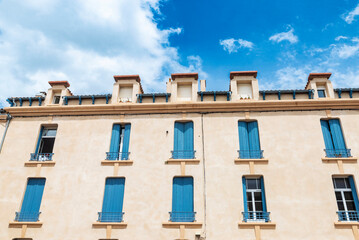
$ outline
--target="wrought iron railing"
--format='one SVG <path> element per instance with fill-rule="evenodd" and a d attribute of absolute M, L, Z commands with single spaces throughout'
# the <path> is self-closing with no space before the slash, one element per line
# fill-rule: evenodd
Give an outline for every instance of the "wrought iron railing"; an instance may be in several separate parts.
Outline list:
<path fill-rule="evenodd" d="M 238 150 L 240 160 L 241 159 L 262 159 L 263 157 L 263 150 Z"/>
<path fill-rule="evenodd" d="M 324 149 L 325 153 L 326 153 L 326 157 L 331 158 L 338 158 L 342 157 L 346 158 L 347 157 L 351 157 L 351 149 Z"/>
<path fill-rule="evenodd" d="M 170 219 L 168 219 L 172 222 L 194 222 L 195 220 L 195 218 L 196 212 L 169 212 L 170 216 Z"/>
<path fill-rule="evenodd" d="M 124 212 L 98 212 L 98 221 L 101 222 L 122 222 L 123 220 L 123 218 Z"/>
<path fill-rule="evenodd" d="M 341 221 L 359 221 L 359 212 L 357 211 L 339 211 L 337 212 L 338 216 L 338 220 Z"/>
<path fill-rule="evenodd" d="M 52 161 L 52 156 L 53 158 L 54 153 L 31 153 L 30 156 L 30 161 Z"/>
<path fill-rule="evenodd" d="M 15 221 L 22 222 L 35 222 L 39 221 L 39 216 L 41 212 L 16 212 L 15 219 Z"/>
<path fill-rule="evenodd" d="M 246 222 L 256 221 L 261 222 L 269 222 L 270 220 L 270 212 L 256 211 L 249 211 L 247 212 L 242 212 L 243 217 L 243 221 Z"/>
<path fill-rule="evenodd" d="M 106 152 L 106 160 L 129 160 L 129 158 L 130 152 Z"/>
<path fill-rule="evenodd" d="M 171 151 L 172 155 L 172 159 L 195 159 L 195 155 L 196 151 L 192 150 L 173 150 L 175 151 Z"/>

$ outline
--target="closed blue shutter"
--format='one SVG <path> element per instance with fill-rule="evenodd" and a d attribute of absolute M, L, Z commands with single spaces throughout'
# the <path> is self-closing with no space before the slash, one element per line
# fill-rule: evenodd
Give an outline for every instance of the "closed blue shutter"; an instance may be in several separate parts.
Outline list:
<path fill-rule="evenodd" d="M 239 120 L 238 125 L 239 138 L 240 150 L 240 158 L 245 159 L 246 159 L 250 158 L 249 149 L 250 151 L 249 144 L 248 127 L 246 122 L 240 121 Z"/>
<path fill-rule="evenodd" d="M 193 195 L 193 177 L 175 177 L 173 180 L 173 184 L 172 207 L 172 214 L 171 221 L 176 222 L 192 222 L 196 219 L 194 218 Z"/>
<path fill-rule="evenodd" d="M 249 143 L 249 147 L 251 151 L 251 156 L 249 157 L 259 159 L 261 158 L 260 144 L 259 137 L 258 124 L 255 120 L 254 122 L 248 122 L 248 129 Z"/>
<path fill-rule="evenodd" d="M 26 189 L 22 204 L 20 215 L 18 221 L 27 222 L 25 221 L 33 222 L 38 221 L 38 217 L 42 198 L 43 194 L 44 187 L 46 179 L 44 178 L 30 178 L 28 180 Z"/>
<path fill-rule="evenodd" d="M 106 183 L 104 197 L 103 201 L 102 212 L 100 220 L 102 222 L 121 222 L 122 220 L 122 214 L 123 204 L 124 192 L 125 178 L 107 178 Z"/>
<path fill-rule="evenodd" d="M 187 159 L 193 159 L 194 157 L 193 150 L 194 152 L 193 134 L 193 122 L 188 122 L 184 124 L 184 158 Z"/>
<path fill-rule="evenodd" d="M 112 134 L 110 148 L 110 153 L 109 160 L 114 160 L 118 159 L 118 155 L 120 143 L 121 127 L 121 125 L 117 124 L 115 124 L 113 125 Z"/>
<path fill-rule="evenodd" d="M 122 153 L 121 160 L 128 160 L 129 155 L 128 150 L 129 152 L 129 147 L 130 137 L 131 125 L 126 123 L 124 131 L 124 135 L 122 149 Z"/>
<path fill-rule="evenodd" d="M 42 125 L 41 127 L 37 143 L 35 153 L 38 154 L 39 149 L 41 142 L 43 132 L 44 128 Z"/>
<path fill-rule="evenodd" d="M 184 147 L 184 123 L 176 122 L 175 121 L 174 138 L 174 151 L 173 158 L 176 159 L 180 159 L 182 156 L 183 151 Z"/>
<path fill-rule="evenodd" d="M 353 197 L 356 211 L 359 211 L 359 202 L 357 193 L 354 180 L 353 177 L 354 176 L 349 176 L 349 181 L 352 192 Z"/>
<path fill-rule="evenodd" d="M 334 149 L 339 151 L 336 151 L 344 157 L 347 157 L 346 147 L 343 134 L 342 131 L 339 120 L 337 119 L 332 119 L 334 120 L 329 120 L 329 125 L 333 141 Z"/>

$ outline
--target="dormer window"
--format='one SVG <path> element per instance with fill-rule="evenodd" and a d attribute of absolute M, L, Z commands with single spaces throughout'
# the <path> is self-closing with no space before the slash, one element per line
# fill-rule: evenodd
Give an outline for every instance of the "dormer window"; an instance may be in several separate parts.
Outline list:
<path fill-rule="evenodd" d="M 179 84 L 177 88 L 177 92 L 178 96 L 177 97 L 179 101 L 191 101 L 192 97 L 192 85 L 190 84 Z"/>
<path fill-rule="evenodd" d="M 237 84 L 238 98 L 241 99 L 251 99 L 253 98 L 252 93 L 252 84 L 248 83 L 239 83 Z"/>
<path fill-rule="evenodd" d="M 317 89 L 319 99 L 320 98 L 326 98 L 326 92 L 324 87 L 318 87 Z"/>
<path fill-rule="evenodd" d="M 59 104 L 60 102 L 60 100 L 61 96 L 59 95 L 54 95 L 53 100 L 53 104 Z"/>
<path fill-rule="evenodd" d="M 132 86 L 120 86 L 119 95 L 119 102 L 125 103 L 128 102 L 132 102 L 132 98 L 133 88 Z"/>

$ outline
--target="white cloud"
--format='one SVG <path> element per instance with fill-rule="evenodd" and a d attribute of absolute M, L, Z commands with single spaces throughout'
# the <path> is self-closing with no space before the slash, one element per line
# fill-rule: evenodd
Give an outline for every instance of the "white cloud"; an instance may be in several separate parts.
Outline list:
<path fill-rule="evenodd" d="M 346 59 L 352 57 L 359 54 L 359 39 L 357 38 L 353 38 L 351 41 L 351 43 L 345 44 L 332 44 L 331 47 L 331 56 L 333 57 L 337 57 L 342 59 Z"/>
<path fill-rule="evenodd" d="M 239 49 L 243 48 L 252 49 L 254 46 L 255 45 L 251 42 L 246 40 L 240 39 L 228 38 L 230 39 L 220 40 L 219 42 L 222 47 L 223 45 L 223 48 L 224 50 L 230 52 L 228 53 L 238 52 Z"/>
<path fill-rule="evenodd" d="M 277 33 L 271 36 L 269 39 L 270 40 L 278 43 L 284 41 L 289 41 L 291 44 L 296 43 L 298 42 L 298 38 L 295 34 L 294 36 L 294 30 L 290 25 L 289 27 L 290 29 L 286 32 Z"/>
<path fill-rule="evenodd" d="M 347 14 L 345 14 L 342 16 L 345 21 L 349 24 L 351 24 L 354 20 L 357 15 L 359 15 L 359 3 L 354 9 Z"/>
<path fill-rule="evenodd" d="M 343 39 L 345 40 L 349 38 L 345 36 L 339 36 L 335 38 L 335 41 L 339 41 Z"/>
<path fill-rule="evenodd" d="M 71 85 L 71 89 L 74 94 L 112 93 L 113 75 L 121 74 L 140 74 L 145 91 L 165 91 L 165 82 L 172 72 L 199 72 L 203 78 L 207 75 L 202 69 L 202 59 L 198 56 L 190 56 L 182 63 L 177 48 L 170 46 L 169 36 L 182 33 L 182 28 L 159 29 L 154 16 L 154 11 L 160 14 L 159 7 L 160 0 L 125 0 L 121 1 L 113 0 L 82 0 L 76 1 L 40 0 L 39 2 L 26 0 L 0 1 L 0 69 L 2 69 L 0 77 L 0 99 L 5 99 L 12 96 L 32 96 L 41 91 L 49 89 L 48 80 L 68 80 Z"/>

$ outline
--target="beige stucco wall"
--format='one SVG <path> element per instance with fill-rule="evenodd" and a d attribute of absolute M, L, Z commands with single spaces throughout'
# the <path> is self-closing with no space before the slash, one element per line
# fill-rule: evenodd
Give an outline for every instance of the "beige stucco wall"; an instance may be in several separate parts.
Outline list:
<path fill-rule="evenodd" d="M 149 239 L 170 240 L 179 238 L 179 230 L 162 228 L 162 223 L 168 221 L 172 198 L 172 178 L 180 173 L 180 165 L 166 165 L 165 161 L 169 158 L 173 145 L 174 121 L 184 119 L 194 121 L 194 143 L 197 158 L 201 161 L 199 165 L 186 166 L 186 174 L 194 177 L 194 203 L 197 221 L 204 223 L 203 174 L 203 164 L 205 159 L 206 179 L 206 204 L 207 208 L 206 231 L 208 240 L 229 239 L 238 239 L 249 240 L 255 239 L 253 229 L 238 229 L 238 222 L 242 220 L 243 203 L 242 176 L 249 173 L 248 165 L 234 165 L 239 147 L 237 121 L 245 119 L 245 113 L 238 113 L 212 113 L 203 115 L 203 137 L 202 135 L 202 114 L 159 114 L 125 115 L 123 122 L 131 123 L 130 157 L 134 162 L 132 166 L 120 166 L 119 175 L 126 177 L 124 204 L 124 219 L 128 224 L 127 228 L 113 231 L 112 237 L 124 240 Z M 113 175 L 113 167 L 100 164 L 109 148 L 112 124 L 120 121 L 121 115 L 109 115 L 105 116 L 54 116 L 51 121 L 50 117 L 14 118 L 11 122 L 0 158 L 0 239 L 11 239 L 20 236 L 21 229 L 7 228 L 20 207 L 27 177 L 35 176 L 36 167 L 24 167 L 24 163 L 34 151 L 41 123 L 57 123 L 58 127 L 54 150 L 55 167 L 42 167 L 41 176 L 47 178 L 41 208 L 40 220 L 45 224 L 40 228 L 28 228 L 26 236 L 37 240 L 54 239 L 95 239 L 106 238 L 105 229 L 93 229 L 92 224 L 97 220 L 97 212 L 101 211 L 105 178 Z M 276 229 L 261 230 L 262 240 L 298 240 L 327 239 L 331 240 L 354 239 L 350 229 L 335 229 L 334 224 L 337 219 L 336 213 L 337 209 L 331 176 L 339 173 L 337 165 L 323 163 L 321 159 L 324 155 L 324 143 L 319 120 L 326 117 L 325 111 L 303 111 L 299 112 L 250 112 L 250 118 L 258 120 L 261 146 L 270 163 L 255 166 L 255 172 L 264 176 L 267 205 L 272 221 L 276 223 Z M 352 155 L 359 156 L 359 111 L 332 111 L 332 117 L 340 117 L 345 136 L 347 147 L 352 149 Z M 346 174 L 353 174 L 358 184 L 358 164 L 345 164 L 344 169 Z M 194 240 L 194 233 L 200 233 L 203 229 L 186 230 L 186 238 Z"/>

